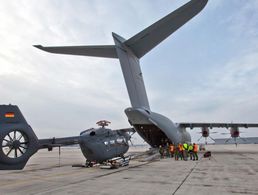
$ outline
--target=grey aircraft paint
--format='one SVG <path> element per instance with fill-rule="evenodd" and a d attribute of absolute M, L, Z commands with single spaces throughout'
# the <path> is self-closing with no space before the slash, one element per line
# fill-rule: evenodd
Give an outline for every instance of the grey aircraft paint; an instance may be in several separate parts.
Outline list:
<path fill-rule="evenodd" d="M 36 45 L 37 48 L 53 53 L 92 56 L 116 58 L 119 59 L 132 107 L 125 110 L 127 116 L 130 123 L 145 141 L 153 147 L 157 147 L 162 144 L 166 140 L 176 143 L 183 142 L 191 142 L 190 134 L 184 128 L 176 127 L 172 121 L 166 117 L 160 114 L 151 112 L 146 92 L 139 60 L 143 56 L 170 35 L 196 15 L 204 8 L 208 0 L 192 0 L 142 31 L 131 38 L 127 40 L 116 34 L 112 33 L 114 39 L 115 45 L 103 46 L 86 46 L 44 47 L 40 45 Z"/>
<path fill-rule="evenodd" d="M 80 135 L 80 141 L 79 141 L 82 152 L 86 159 L 89 161 L 103 162 L 104 161 L 115 157 L 122 156 L 128 151 L 129 147 L 128 140 L 130 140 L 130 136 L 126 132 L 120 131 L 112 131 L 111 129 L 107 129 L 107 128 L 102 127 L 98 129 L 89 129 L 85 131 L 83 131 Z"/>

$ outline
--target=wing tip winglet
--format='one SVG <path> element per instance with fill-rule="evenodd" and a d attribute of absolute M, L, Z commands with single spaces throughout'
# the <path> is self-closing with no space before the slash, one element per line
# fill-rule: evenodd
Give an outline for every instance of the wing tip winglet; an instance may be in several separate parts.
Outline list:
<path fill-rule="evenodd" d="M 48 50 L 44 49 L 44 46 L 40 45 L 33 45 L 33 47 L 34 47 L 41 50 L 46 51 Z"/>
<path fill-rule="evenodd" d="M 52 49 L 49 47 L 45 47 L 41 45 L 32 45 L 36 48 L 42 50 L 46 52 L 52 53 L 56 53 L 50 50 Z"/>
<path fill-rule="evenodd" d="M 32 45 L 35 47 L 40 49 L 44 47 L 41 45 Z"/>

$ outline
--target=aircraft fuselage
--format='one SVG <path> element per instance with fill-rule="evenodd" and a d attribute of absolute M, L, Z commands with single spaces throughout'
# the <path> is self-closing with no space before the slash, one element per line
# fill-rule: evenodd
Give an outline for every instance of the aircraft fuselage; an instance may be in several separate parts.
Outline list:
<path fill-rule="evenodd" d="M 183 128 L 177 127 L 171 120 L 164 116 L 160 114 L 143 109 L 139 108 L 138 109 L 132 108 L 126 108 L 125 112 L 128 118 L 130 124 L 134 126 L 135 129 L 146 142 L 153 147 L 158 147 L 159 145 L 163 145 L 165 141 L 167 141 L 172 142 L 176 144 L 178 143 L 191 142 L 191 137 L 189 133 Z"/>
<path fill-rule="evenodd" d="M 130 136 L 126 133 L 125 132 L 123 136 L 120 132 L 120 134 L 116 131 L 112 131 L 111 129 L 101 128 L 97 129 L 90 129 L 85 131 L 81 133 L 79 143 L 83 154 L 88 161 L 95 161 L 100 163 L 107 160 L 111 159 L 115 157 L 121 156 L 127 152 L 129 148 L 128 140 Z"/>

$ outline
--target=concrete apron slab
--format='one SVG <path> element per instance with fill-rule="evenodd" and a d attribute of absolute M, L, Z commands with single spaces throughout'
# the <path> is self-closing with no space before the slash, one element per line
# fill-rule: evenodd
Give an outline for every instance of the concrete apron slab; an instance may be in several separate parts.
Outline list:
<path fill-rule="evenodd" d="M 102 170 L 96 167 L 88 169 L 71 167 L 72 163 L 82 163 L 84 159 L 81 155 L 79 150 L 76 149 L 62 150 L 61 164 L 58 168 L 57 150 L 51 153 L 43 151 L 35 156 L 24 171 L 0 171 L 0 194 L 99 194 L 110 194 L 114 195 L 119 194 L 178 194 L 257 194 L 258 190 L 258 145 L 241 146 L 237 148 L 230 146 L 208 146 L 208 149 L 212 151 L 212 156 L 211 160 L 202 158 L 200 161 L 176 161 L 173 159 L 163 159 L 159 161 L 155 161 L 151 163 L 132 161 L 129 167 L 112 170 Z"/>

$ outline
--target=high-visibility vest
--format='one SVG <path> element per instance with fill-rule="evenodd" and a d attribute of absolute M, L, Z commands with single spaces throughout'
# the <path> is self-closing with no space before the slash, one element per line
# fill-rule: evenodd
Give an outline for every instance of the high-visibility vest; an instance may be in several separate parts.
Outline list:
<path fill-rule="evenodd" d="M 178 145 L 179 151 L 182 151 L 183 149 L 182 145 L 180 144 Z"/>
<path fill-rule="evenodd" d="M 193 147 L 193 151 L 196 152 L 198 152 L 198 145 L 196 143 Z"/>
<path fill-rule="evenodd" d="M 184 143 L 183 146 L 185 150 L 188 150 L 188 144 L 186 143 Z"/>
<path fill-rule="evenodd" d="M 189 151 L 193 151 L 193 145 L 189 145 L 188 150 Z"/>
<path fill-rule="evenodd" d="M 170 145 L 170 152 L 174 152 L 174 146 L 172 145 Z"/>

